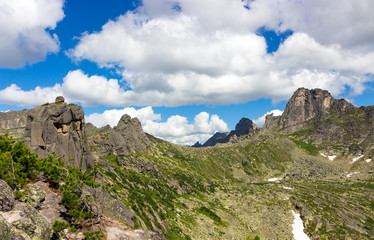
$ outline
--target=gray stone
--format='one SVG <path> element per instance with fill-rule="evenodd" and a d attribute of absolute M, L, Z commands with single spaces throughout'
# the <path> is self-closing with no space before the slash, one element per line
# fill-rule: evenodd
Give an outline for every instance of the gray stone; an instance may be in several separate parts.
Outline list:
<path fill-rule="evenodd" d="M 57 98 L 56 96 L 55 103 L 64 103 L 65 101 L 65 100 L 63 96 L 58 96 Z"/>
<path fill-rule="evenodd" d="M 28 203 L 19 202 L 15 206 L 10 212 L 1 213 L 5 220 L 16 228 L 24 233 L 29 237 L 34 240 L 50 240 L 52 236 L 52 230 L 51 226 L 45 218 L 32 207 Z"/>
<path fill-rule="evenodd" d="M 56 154 L 57 157 L 61 157 L 67 165 L 78 167 L 85 170 L 89 164 L 93 167 L 92 155 L 89 154 L 88 146 L 85 140 L 84 123 L 84 113 L 82 107 L 74 105 L 69 105 L 63 102 L 59 102 L 58 104 L 52 104 L 36 107 L 28 111 L 27 123 L 26 125 L 24 142 L 30 147 L 32 152 L 37 153 L 40 158 L 46 157 L 50 154 Z"/>
<path fill-rule="evenodd" d="M 12 190 L 6 182 L 2 180 L 0 180 L 0 211 L 5 211 L 3 212 L 9 211 L 14 207 L 15 201 L 15 197 Z"/>
<path fill-rule="evenodd" d="M 9 240 L 13 239 L 11 237 L 11 228 L 10 226 L 6 221 L 0 213 L 0 238 L 3 240 Z"/>

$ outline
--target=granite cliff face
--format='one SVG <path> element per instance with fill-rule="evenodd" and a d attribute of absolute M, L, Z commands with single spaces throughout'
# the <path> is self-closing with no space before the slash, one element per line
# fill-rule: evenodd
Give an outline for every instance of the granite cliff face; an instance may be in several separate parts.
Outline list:
<path fill-rule="evenodd" d="M 290 134 L 295 138 L 315 144 L 320 148 L 334 154 L 356 155 L 371 152 L 373 149 L 373 130 L 374 124 L 373 111 L 373 107 L 356 107 L 343 99 L 338 100 L 333 98 L 328 91 L 319 89 L 310 89 L 300 88 L 293 95 L 289 101 L 284 112 L 281 116 L 274 116 L 270 115 L 266 116 L 266 120 L 264 128 L 278 131 L 284 134 Z"/>
<path fill-rule="evenodd" d="M 235 129 L 230 132 L 224 133 L 217 132 L 202 145 L 197 145 L 196 143 L 193 147 L 203 147 L 214 146 L 219 143 L 227 143 L 238 137 L 245 135 L 250 135 L 256 133 L 257 129 L 257 128 L 256 124 L 251 121 L 250 119 L 246 118 L 242 118 L 236 126 Z"/>
<path fill-rule="evenodd" d="M 23 140 L 25 144 L 29 146 L 32 152 L 37 153 L 39 157 L 43 158 L 51 154 L 55 153 L 57 157 L 61 157 L 67 165 L 79 167 L 84 170 L 90 165 L 93 167 L 93 160 L 91 155 L 85 142 L 84 117 L 84 112 L 81 106 L 71 105 L 65 104 L 63 97 L 57 97 L 55 103 L 39 106 L 29 110 L 26 123 L 24 138 Z"/>
<path fill-rule="evenodd" d="M 71 166 L 75 166 L 85 170 L 89 165 L 93 166 L 93 159 L 85 141 L 84 116 L 84 112 L 81 106 L 74 105 L 65 103 L 63 97 L 57 97 L 55 103 L 48 103 L 29 110 L 17 111 L 11 111 L 0 114 L 1 134 L 8 132 L 13 137 L 22 139 L 25 144 L 30 147 L 31 151 L 38 154 L 39 158 L 44 158 L 53 153 L 58 157 L 62 157 L 66 164 Z"/>

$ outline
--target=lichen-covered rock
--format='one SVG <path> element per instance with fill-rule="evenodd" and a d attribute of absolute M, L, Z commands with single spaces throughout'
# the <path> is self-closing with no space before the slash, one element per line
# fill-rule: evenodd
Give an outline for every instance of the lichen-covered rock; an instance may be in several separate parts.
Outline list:
<path fill-rule="evenodd" d="M 40 158 L 46 157 L 50 154 L 55 153 L 57 157 L 62 157 L 67 165 L 78 167 L 84 170 L 89 166 L 93 166 L 93 158 L 84 139 L 85 138 L 84 123 L 84 113 L 82 107 L 74 105 L 65 104 L 63 99 L 58 98 L 55 103 L 45 105 L 36 107 L 28 111 L 27 122 L 23 141 L 29 146 L 32 152 L 37 153 Z"/>
<path fill-rule="evenodd" d="M 97 214 L 105 215 L 123 222 L 132 227 L 134 226 L 133 218 L 134 214 L 123 202 L 116 197 L 105 191 L 100 188 L 93 188 L 85 185 L 83 190 L 85 195 L 91 196 L 96 201 L 89 203 L 91 206 L 91 211 Z"/>
<path fill-rule="evenodd" d="M 17 229 L 24 233 L 33 240 L 50 240 L 52 236 L 52 230 L 51 226 L 45 218 L 35 209 L 26 203 L 20 202 L 15 205 L 15 207 L 11 211 L 2 213 L 2 215 L 6 221 L 12 225 Z"/>
<path fill-rule="evenodd" d="M 14 207 L 15 201 L 15 197 L 12 190 L 6 182 L 2 180 L 0 180 L 0 211 L 5 211 L 3 212 L 9 211 Z"/>
<path fill-rule="evenodd" d="M 20 200 L 29 204 L 33 207 L 38 209 L 40 206 L 41 202 L 45 200 L 46 194 L 46 192 L 40 187 L 34 184 L 28 184 L 25 190 L 25 196 Z"/>
<path fill-rule="evenodd" d="M 11 240 L 11 229 L 9 225 L 4 218 L 3 218 L 1 214 L 0 215 L 0 239 L 5 240 Z"/>

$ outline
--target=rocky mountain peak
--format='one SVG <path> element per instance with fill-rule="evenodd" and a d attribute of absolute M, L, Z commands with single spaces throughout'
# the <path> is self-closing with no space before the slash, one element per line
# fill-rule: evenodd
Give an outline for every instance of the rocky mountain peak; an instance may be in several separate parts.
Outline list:
<path fill-rule="evenodd" d="M 242 118 L 236 125 L 235 130 L 235 135 L 239 136 L 247 134 L 253 131 L 257 128 L 257 125 L 250 120 L 251 119 L 246 118 Z"/>
<path fill-rule="evenodd" d="M 130 132 L 133 129 L 139 131 L 140 134 L 144 133 L 140 122 L 137 117 L 131 118 L 128 114 L 124 114 L 119 121 L 116 127 L 114 127 L 115 130 L 122 131 L 126 131 L 128 128 Z"/>
<path fill-rule="evenodd" d="M 322 119 L 324 119 L 329 115 L 330 111 L 339 112 L 344 112 L 354 107 L 354 106 L 343 99 L 338 100 L 334 99 L 328 91 L 320 89 L 312 89 L 300 88 L 295 91 L 293 95 L 287 104 L 285 110 L 281 116 L 275 117 L 271 115 L 266 117 L 266 122 L 264 126 L 265 128 L 278 129 L 282 129 L 286 133 L 291 133 L 297 131 L 301 129 L 305 126 L 305 122 L 318 116 Z"/>
<path fill-rule="evenodd" d="M 234 138 L 241 136 L 255 133 L 257 129 L 257 125 L 247 118 L 242 118 L 236 125 L 235 130 L 229 131 L 231 132 L 223 133 L 217 132 L 202 145 L 194 145 L 191 147 L 201 147 L 214 146 L 219 143 L 225 143 L 229 142 Z"/>
<path fill-rule="evenodd" d="M 89 138 L 92 138 L 93 143 L 98 150 L 104 154 L 111 154 L 123 156 L 129 154 L 134 154 L 135 150 L 145 152 L 147 152 L 147 147 L 151 145 L 151 144 L 147 136 L 144 132 L 141 125 L 140 121 L 136 118 L 132 118 L 126 114 L 121 117 L 116 127 L 111 128 L 108 126 L 98 129 L 93 126 L 94 125 L 89 125 L 89 134 Z"/>

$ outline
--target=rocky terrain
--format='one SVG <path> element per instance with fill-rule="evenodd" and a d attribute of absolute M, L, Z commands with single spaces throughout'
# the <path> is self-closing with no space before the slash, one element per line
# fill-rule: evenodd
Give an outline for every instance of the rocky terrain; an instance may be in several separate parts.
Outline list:
<path fill-rule="evenodd" d="M 277 116 L 267 115 L 264 128 L 278 131 L 283 134 L 290 135 L 297 139 L 316 145 L 319 149 L 324 151 L 328 155 L 340 155 L 347 156 L 368 155 L 370 158 L 374 153 L 373 147 L 374 133 L 374 106 L 364 107 L 357 107 L 349 103 L 345 99 L 335 100 L 327 91 L 319 89 L 308 90 L 304 88 L 300 88 L 293 95 L 287 105 L 285 110 L 281 116 Z"/>
<path fill-rule="evenodd" d="M 86 124 L 78 106 L 69 105 L 60 101 L 20 113 L 11 112 L 0 117 L 1 130 L 21 139 L 35 152 L 39 154 L 40 161 L 55 149 L 61 148 L 55 157 L 62 157 L 64 164 L 55 167 L 61 171 L 58 189 L 51 184 L 52 173 L 44 168 L 34 180 L 30 180 L 19 189 L 2 181 L 0 185 L 0 234 L 8 239 L 43 239 L 59 238 L 64 239 L 105 239 L 211 239 L 242 239 L 258 235 L 263 239 L 293 239 L 293 211 L 301 214 L 305 233 L 312 239 L 319 239 L 325 236 L 329 239 L 373 239 L 374 235 L 373 134 L 373 107 L 356 107 L 343 100 L 336 100 L 326 91 L 318 89 L 310 90 L 302 88 L 297 90 L 290 100 L 282 116 L 268 116 L 264 128 L 258 128 L 250 119 L 242 118 L 234 130 L 228 133 L 217 133 L 202 146 L 197 144 L 194 148 L 172 144 L 144 133 L 138 119 L 123 115 L 116 127 L 97 128 L 90 124 Z M 79 221 L 73 218 L 75 207 L 66 203 L 70 192 L 76 193 L 81 212 L 87 212 Z M 67 142 L 72 141 L 79 151 L 61 143 L 60 138 Z M 37 223 L 35 227 L 27 225 L 30 221 Z M 26 119 L 25 123 L 17 125 L 20 119 Z M 84 160 L 87 153 L 93 161 Z M 10 183 L 13 175 L 5 175 Z M 55 218 L 62 227 L 56 228 Z M 10 114 L 16 115 L 16 120 L 11 120 Z"/>

